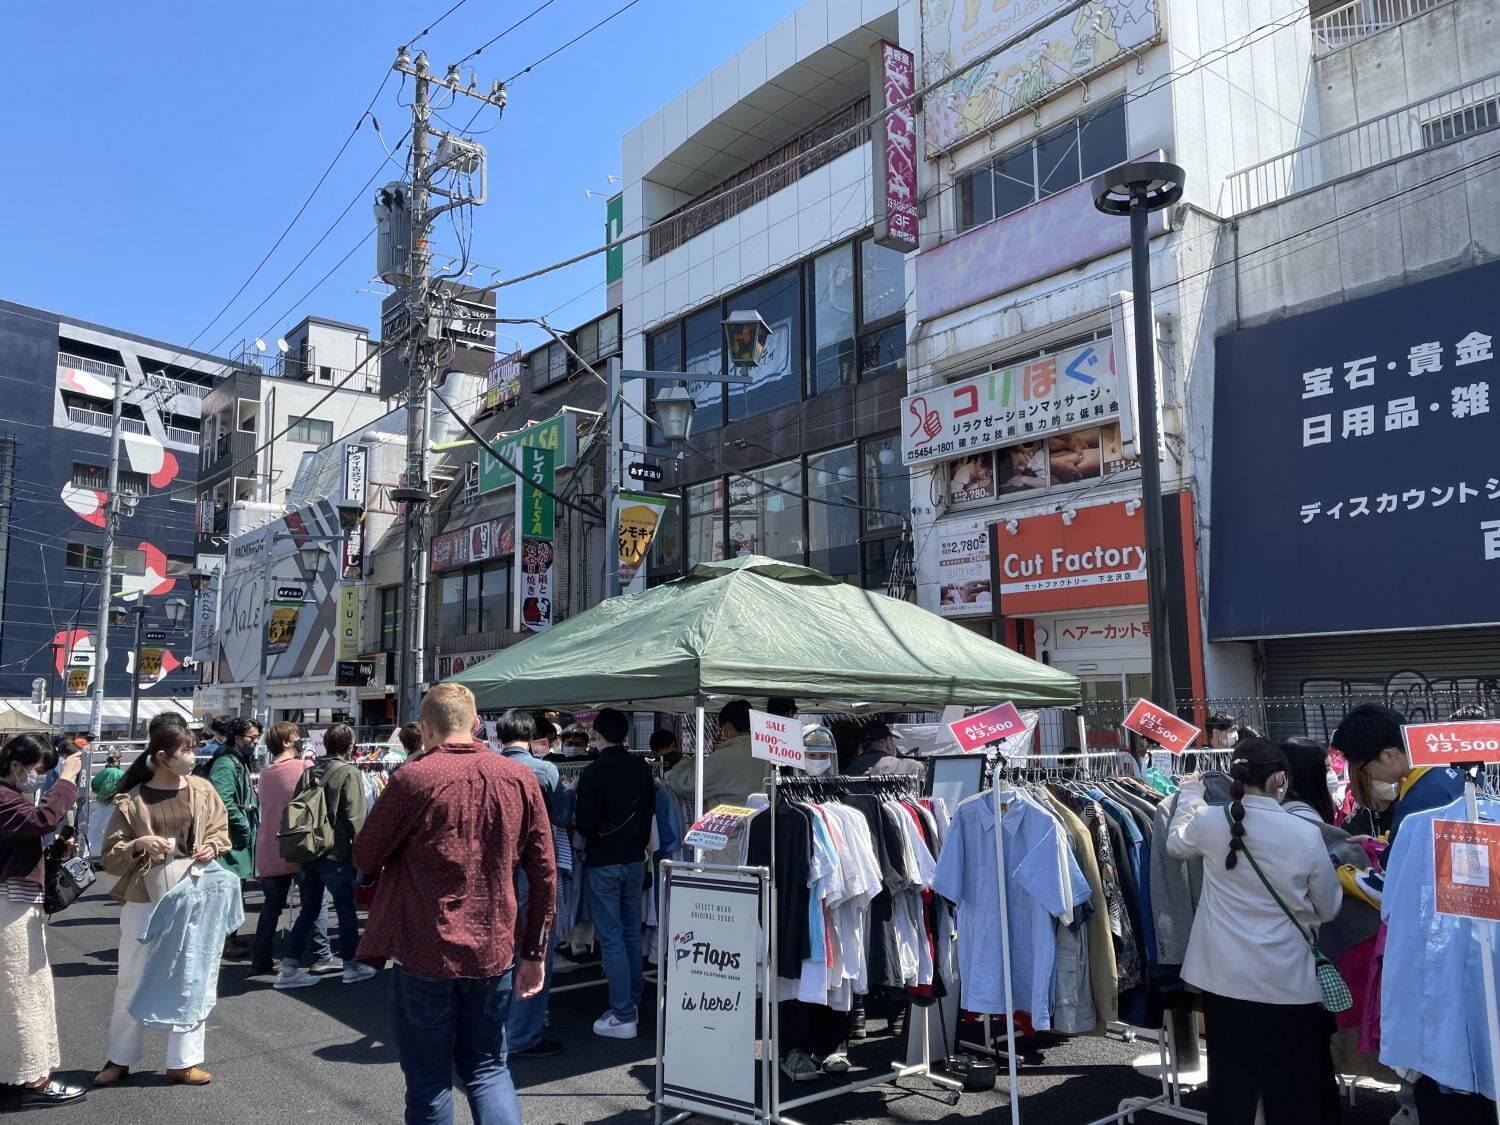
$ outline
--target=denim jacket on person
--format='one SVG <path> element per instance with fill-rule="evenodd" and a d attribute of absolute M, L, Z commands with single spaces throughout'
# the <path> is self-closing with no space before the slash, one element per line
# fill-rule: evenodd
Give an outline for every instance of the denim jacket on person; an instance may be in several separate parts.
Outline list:
<path fill-rule="evenodd" d="M 186 1033 L 206 1018 L 216 1004 L 219 967 L 226 936 L 239 928 L 244 919 L 239 878 L 217 863 L 197 865 L 155 905 L 140 943 L 152 945 L 136 992 L 129 1005 L 130 1015 L 147 1026 Z"/>

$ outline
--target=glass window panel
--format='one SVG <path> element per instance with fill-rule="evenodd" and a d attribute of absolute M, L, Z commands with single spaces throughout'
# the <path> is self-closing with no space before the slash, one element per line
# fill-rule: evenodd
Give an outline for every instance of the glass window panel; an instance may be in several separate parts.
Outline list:
<path fill-rule="evenodd" d="M 860 343 L 860 374 L 862 379 L 869 379 L 906 370 L 906 324 L 901 321 L 862 336 Z"/>
<path fill-rule="evenodd" d="M 994 162 L 993 190 L 994 194 L 994 212 L 997 217 L 1006 215 L 1029 205 L 1036 201 L 1035 181 L 1036 177 L 1033 146 L 1028 143 L 997 158 Z"/>
<path fill-rule="evenodd" d="M 1101 477 L 1101 437 L 1099 428 L 1095 427 L 1051 436 L 1047 440 L 1049 449 L 1050 477 L 1054 486 L 1095 479 Z"/>
<path fill-rule="evenodd" d="M 731 478 L 729 485 L 730 508 L 728 522 L 731 553 L 736 556 L 758 554 L 793 562 L 803 562 L 804 553 L 803 512 L 804 503 L 801 497 L 801 467 L 799 462 L 789 462 L 748 473 L 751 479 Z"/>
<path fill-rule="evenodd" d="M 995 451 L 986 451 L 948 462 L 948 503 L 955 506 L 993 500 L 997 495 L 995 473 Z"/>
<path fill-rule="evenodd" d="M 503 630 L 509 628 L 509 568 L 498 565 L 484 567 L 481 573 L 481 612 L 480 631 L 485 632 Z"/>
<path fill-rule="evenodd" d="M 480 571 L 472 570 L 464 573 L 464 603 L 465 607 L 464 630 L 466 634 L 476 633 L 480 631 Z"/>
<path fill-rule="evenodd" d="M 382 587 L 381 594 L 381 633 L 382 651 L 397 651 L 400 646 L 403 610 L 402 587 Z"/>
<path fill-rule="evenodd" d="M 852 384 L 855 379 L 855 294 L 853 260 L 853 243 L 836 248 L 816 258 L 812 265 L 814 354 L 812 393 L 819 394 L 836 387 Z"/>
<path fill-rule="evenodd" d="M 1123 98 L 1117 98 L 1096 112 L 1081 119 L 1081 174 L 1086 178 L 1124 163 L 1129 159 L 1127 137 L 1125 103 Z"/>
<path fill-rule="evenodd" d="M 861 283 L 862 289 L 862 323 L 869 324 L 901 313 L 905 306 L 905 255 L 877 245 L 872 238 L 866 238 L 860 244 Z"/>
<path fill-rule="evenodd" d="M 649 552 L 647 566 L 649 575 L 653 577 L 672 577 L 682 572 L 682 555 L 681 504 L 674 501 L 663 514 Z"/>
<path fill-rule="evenodd" d="M 720 309 L 717 304 L 693 314 L 684 321 L 685 353 L 684 370 L 690 373 L 722 374 L 723 329 Z M 687 385 L 698 407 L 694 420 L 694 431 L 722 426 L 722 384 L 690 380 Z"/>
<path fill-rule="evenodd" d="M 884 538 L 864 543 L 862 548 L 864 559 L 864 587 L 870 590 L 887 591 L 892 567 L 899 545 L 901 541 L 899 537 L 889 536 Z"/>
<path fill-rule="evenodd" d="M 554 343 L 549 350 L 549 362 L 548 383 L 555 382 L 564 378 L 568 372 L 569 358 L 568 353 L 561 343 Z"/>
<path fill-rule="evenodd" d="M 442 578 L 439 612 L 439 637 L 456 636 L 462 634 L 464 625 L 463 599 L 464 595 L 464 576 L 460 573 L 447 575 Z"/>
<path fill-rule="evenodd" d="M 860 562 L 858 547 L 860 521 L 858 508 L 849 505 L 849 499 L 858 504 L 858 484 L 855 446 L 851 445 L 808 457 L 807 494 L 814 501 L 808 504 L 810 565 L 829 574 L 857 584 L 859 580 Z"/>
<path fill-rule="evenodd" d="M 886 509 L 882 511 L 867 510 L 864 514 L 865 530 L 872 531 L 899 528 L 910 512 L 910 478 L 908 469 L 902 464 L 899 437 L 893 436 L 866 441 L 863 446 L 863 469 L 866 507 Z"/>
<path fill-rule="evenodd" d="M 620 346 L 619 335 L 619 326 L 620 322 L 618 313 L 612 313 L 603 318 L 598 325 L 598 340 L 599 356 L 607 357 L 617 352 Z"/>
<path fill-rule="evenodd" d="M 1041 439 L 1003 447 L 995 452 L 998 493 L 1002 496 L 1041 490 L 1047 488 L 1047 452 Z"/>
<path fill-rule="evenodd" d="M 598 334 L 597 325 L 589 324 L 578 328 L 575 347 L 584 360 L 591 363 L 598 358 Z"/>
<path fill-rule="evenodd" d="M 1104 476 L 1139 468 L 1140 461 L 1136 458 L 1127 458 L 1123 450 L 1119 422 L 1112 422 L 1101 427 L 1101 459 Z"/>
<path fill-rule="evenodd" d="M 722 560 L 724 556 L 724 483 L 722 479 L 690 487 L 688 491 L 687 566 L 690 568 L 700 562 Z"/>
<path fill-rule="evenodd" d="M 681 325 L 674 323 L 648 336 L 647 365 L 649 369 L 671 371 L 682 370 Z M 667 385 L 653 381 L 647 381 L 648 414 L 654 414 L 654 399 L 659 390 Z M 654 424 L 649 427 L 648 444 L 662 446 L 666 443 L 658 428 Z"/>
<path fill-rule="evenodd" d="M 733 421 L 755 416 L 801 401 L 803 384 L 802 357 L 802 323 L 803 308 L 800 292 L 800 271 L 794 267 L 730 299 L 727 311 L 756 310 L 771 330 L 762 362 L 750 371 L 754 381 L 747 385 L 730 385 L 729 390 L 729 419 Z"/>
<path fill-rule="evenodd" d="M 1078 184 L 1081 180 L 1078 145 L 1078 131 L 1076 122 L 1070 122 L 1039 138 L 1037 145 L 1036 161 L 1039 184 L 1039 199 Z"/>
<path fill-rule="evenodd" d="M 958 182 L 958 209 L 959 228 L 965 230 L 989 221 L 995 217 L 991 164 L 987 163 L 962 175 Z"/>

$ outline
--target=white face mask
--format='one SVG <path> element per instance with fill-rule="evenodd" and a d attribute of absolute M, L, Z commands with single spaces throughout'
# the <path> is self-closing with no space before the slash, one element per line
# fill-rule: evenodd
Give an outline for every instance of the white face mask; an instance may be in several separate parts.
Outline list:
<path fill-rule="evenodd" d="M 803 769 L 809 776 L 819 776 L 829 773 L 832 767 L 832 758 L 827 755 L 810 755 L 805 756 Z"/>
<path fill-rule="evenodd" d="M 1371 786 L 1372 793 L 1376 798 L 1387 801 L 1394 801 L 1399 793 L 1398 783 L 1386 781 L 1372 781 Z"/>

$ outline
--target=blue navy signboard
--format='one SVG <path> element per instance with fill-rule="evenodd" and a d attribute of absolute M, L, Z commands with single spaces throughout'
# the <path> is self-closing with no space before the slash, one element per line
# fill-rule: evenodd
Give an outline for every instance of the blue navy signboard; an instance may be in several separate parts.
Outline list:
<path fill-rule="evenodd" d="M 1493 347 L 1500 330 L 1500 263 L 1495 263 L 1218 338 L 1215 386 L 1209 633 L 1214 640 L 1500 623 L 1500 402 L 1500 362 Z"/>

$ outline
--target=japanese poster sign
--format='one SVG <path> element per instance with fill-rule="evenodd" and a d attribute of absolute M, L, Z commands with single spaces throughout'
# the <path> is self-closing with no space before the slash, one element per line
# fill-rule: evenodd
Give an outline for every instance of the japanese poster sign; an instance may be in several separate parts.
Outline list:
<path fill-rule="evenodd" d="M 1500 922 L 1500 825 L 1480 822 L 1435 820 L 1433 824 L 1435 873 L 1435 910 L 1439 913 Z"/>
<path fill-rule="evenodd" d="M 684 837 L 684 842 L 687 846 L 703 848 L 709 850 L 720 850 L 727 847 L 729 839 L 743 822 L 755 814 L 756 810 L 746 807 L 721 804 L 709 810 L 692 824 Z"/>
<path fill-rule="evenodd" d="M 551 451 L 554 456 L 554 471 L 574 466 L 577 456 L 577 414 L 570 412 L 564 412 L 551 419 L 529 426 L 507 436 L 495 438 L 491 443 L 512 465 L 521 466 L 521 448 L 539 448 Z M 511 485 L 515 482 L 515 475 L 487 452 L 480 451 L 480 494 L 493 492 Z"/>
<path fill-rule="evenodd" d="M 300 610 L 298 605 L 272 605 L 266 628 L 265 649 L 266 654 L 279 654 L 288 651 L 295 634 Z"/>
<path fill-rule="evenodd" d="M 1492 340 L 1500 325 L 1500 307 L 1490 298 L 1500 284 L 1500 263 L 1491 263 L 1230 335 L 1217 340 L 1213 464 L 1214 548 L 1210 562 L 1209 635 L 1217 639 L 1500 624 L 1500 599 L 1473 597 L 1500 581 L 1500 418 L 1490 402 L 1498 365 Z M 1300 556 L 1319 560 L 1314 569 L 1266 566 L 1262 554 L 1267 543 L 1294 543 Z"/>
<path fill-rule="evenodd" d="M 975 715 L 959 719 L 948 724 L 949 729 L 963 753 L 972 753 L 983 749 L 990 743 L 1013 736 L 1026 730 L 1027 725 L 1021 713 L 1012 702 L 1006 702 Z"/>
<path fill-rule="evenodd" d="M 67 672 L 65 694 L 71 697 L 80 697 L 87 694 L 90 682 L 90 669 L 86 667 L 69 668 Z"/>
<path fill-rule="evenodd" d="M 368 477 L 367 473 L 369 450 L 365 445 L 350 443 L 344 445 L 343 488 L 344 498 L 359 505 L 360 511 L 358 521 L 353 528 L 346 530 L 342 548 L 342 577 L 355 578 L 362 576 L 365 549 L 365 509 L 367 497 Z"/>
<path fill-rule="evenodd" d="M 514 551 L 514 521 L 510 516 L 505 516 L 434 536 L 429 547 L 432 571 L 441 571 L 502 557 Z"/>
<path fill-rule="evenodd" d="M 490 409 L 507 406 L 518 400 L 521 392 L 521 374 L 524 367 L 523 354 L 520 350 L 498 357 L 486 370 L 485 408 Z"/>
<path fill-rule="evenodd" d="M 140 650 L 140 662 L 137 671 L 138 682 L 141 687 L 148 687 L 153 686 L 160 681 L 164 673 L 164 650 L 159 647 L 145 647 Z"/>
<path fill-rule="evenodd" d="M 938 574 L 938 612 L 944 616 L 986 616 L 994 612 L 991 586 L 990 541 L 988 529 L 982 520 L 974 519 L 939 525 L 936 538 Z"/>
<path fill-rule="evenodd" d="M 210 575 L 202 591 L 194 594 L 191 656 L 200 664 L 216 660 L 219 611 L 220 582 L 224 567 L 224 557 L 216 555 L 198 555 L 196 564 Z"/>
<path fill-rule="evenodd" d="M 1120 411 L 1120 380 L 1116 373 L 1115 348 L 1108 339 L 1083 344 L 1054 354 L 999 368 L 903 398 L 900 413 L 904 464 L 954 458 L 978 450 L 1092 425 L 1117 417 Z"/>
<path fill-rule="evenodd" d="M 921 6 L 926 84 L 958 70 L 963 72 L 928 95 L 923 106 L 928 150 L 946 150 L 1098 71 L 1125 61 L 1158 36 L 1157 0 L 1094 0 L 1078 7 L 1067 0 L 1019 0 L 1009 3 L 988 3 L 983 0 L 924 0 Z M 967 65 L 1034 27 L 1035 32 L 976 66 Z M 1062 14 L 1047 23 L 1049 13 Z"/>
<path fill-rule="evenodd" d="M 338 661 L 351 661 L 359 654 L 359 633 L 361 602 L 361 585 L 353 583 L 340 586 L 339 595 L 337 656 Z"/>
<path fill-rule="evenodd" d="M 750 710 L 751 753 L 753 757 L 800 769 L 805 763 L 802 724 L 793 717 L 776 716 L 765 712 Z"/>
<path fill-rule="evenodd" d="M 1026 614 L 1138 604 L 1147 601 L 1144 520 L 1138 505 L 1128 501 L 1080 508 L 1063 512 L 995 524 L 995 550 L 999 580 L 999 603 L 1002 613 Z"/>
<path fill-rule="evenodd" d="M 1482 762 L 1500 762 L 1500 720 L 1454 722 L 1404 725 L 1402 732 L 1407 753 L 1414 766 L 1445 766 Z"/>
<path fill-rule="evenodd" d="M 618 572 L 620 585 L 625 588 L 633 581 L 646 557 L 666 511 L 673 501 L 672 497 L 641 493 L 622 492 L 619 497 L 616 522 L 618 545 Z"/>
<path fill-rule="evenodd" d="M 904 253 L 917 249 L 918 241 L 915 105 L 909 103 L 872 123 L 872 148 L 874 211 L 874 239 L 877 244 Z M 883 39 L 871 46 L 871 106 L 876 112 L 897 105 L 911 97 L 915 89 L 915 71 L 913 54 Z"/>
<path fill-rule="evenodd" d="M 1190 747 L 1202 735 L 1202 730 L 1145 699 L 1139 699 L 1121 724 L 1126 728 L 1150 740 L 1171 753 L 1180 753 Z"/>
<path fill-rule="evenodd" d="M 732 872 L 698 872 L 674 864 L 666 869 L 663 978 L 665 1015 L 660 1077 L 663 1105 L 701 1110 L 710 1117 L 756 1120 L 756 1074 L 758 946 L 760 942 L 763 886 L 759 876 Z"/>
<path fill-rule="evenodd" d="M 522 447 L 519 464 L 525 475 L 517 494 L 520 529 L 516 537 L 515 598 L 517 629 L 524 632 L 542 632 L 554 624 L 552 585 L 554 561 L 554 501 L 550 493 L 554 486 L 554 454 L 547 448 Z"/>

